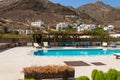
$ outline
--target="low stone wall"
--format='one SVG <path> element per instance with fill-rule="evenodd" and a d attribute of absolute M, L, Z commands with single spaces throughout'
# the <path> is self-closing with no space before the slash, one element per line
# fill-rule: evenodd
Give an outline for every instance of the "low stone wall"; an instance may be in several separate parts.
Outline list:
<path fill-rule="evenodd" d="M 12 43 L 13 41 L 13 39 L 7 38 L 0 38 L 0 43 Z"/>
<path fill-rule="evenodd" d="M 0 50 L 8 48 L 8 44 L 4 45 L 0 45 Z"/>
<path fill-rule="evenodd" d="M 0 43 L 9 43 L 8 47 L 15 46 L 27 46 L 27 43 L 32 41 L 28 40 L 30 39 L 17 38 L 0 38 Z M 4 46 L 2 45 L 1 47 L 5 47 L 5 44 Z"/>
<path fill-rule="evenodd" d="M 0 45 L 0 50 L 4 49 L 11 48 L 15 47 L 15 44 L 13 43 L 8 43 L 10 44 Z"/>
<path fill-rule="evenodd" d="M 31 39 L 23 38 L 0 38 L 0 43 L 16 43 L 21 42 L 19 43 L 26 42 L 32 42 Z"/>

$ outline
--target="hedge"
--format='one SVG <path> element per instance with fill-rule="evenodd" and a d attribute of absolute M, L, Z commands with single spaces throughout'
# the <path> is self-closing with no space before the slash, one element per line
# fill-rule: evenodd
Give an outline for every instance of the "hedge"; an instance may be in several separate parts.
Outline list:
<path fill-rule="evenodd" d="M 31 66 L 33 67 L 28 67 L 23 69 L 24 74 L 24 78 L 29 79 L 27 78 L 32 78 L 36 80 L 49 79 L 53 79 L 62 78 L 62 80 L 68 80 L 70 78 L 74 78 L 74 69 L 72 67 L 68 66 L 42 66 L 36 67 L 38 66 Z"/>
<path fill-rule="evenodd" d="M 120 80 L 120 71 L 118 71 L 115 69 L 110 69 L 105 73 L 102 71 L 96 69 L 95 68 L 92 72 L 91 76 L 92 80 Z M 82 76 L 77 78 L 75 79 L 77 80 L 91 80 L 86 76 Z"/>

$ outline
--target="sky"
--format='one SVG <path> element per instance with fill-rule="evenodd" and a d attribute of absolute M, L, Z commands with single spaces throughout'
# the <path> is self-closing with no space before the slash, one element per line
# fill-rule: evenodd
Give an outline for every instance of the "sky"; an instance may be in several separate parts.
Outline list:
<path fill-rule="evenodd" d="M 95 2 L 99 0 L 51 0 L 52 2 L 57 3 L 64 5 L 64 6 L 73 6 L 75 8 L 79 7 L 80 6 L 84 5 L 84 4 L 91 3 L 91 2 Z M 113 6 L 113 7 L 120 7 L 120 0 L 101 0 L 102 1 L 106 4 Z M 100 0 L 99 1 L 100 1 Z"/>

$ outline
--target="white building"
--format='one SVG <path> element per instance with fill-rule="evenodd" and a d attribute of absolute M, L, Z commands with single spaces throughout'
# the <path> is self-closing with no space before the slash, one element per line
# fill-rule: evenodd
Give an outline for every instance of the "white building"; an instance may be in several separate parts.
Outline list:
<path fill-rule="evenodd" d="M 56 30 L 68 28 L 68 24 L 64 22 L 62 23 L 60 23 L 56 25 Z"/>
<path fill-rule="evenodd" d="M 120 36 L 120 34 L 111 34 L 109 35 L 113 38 L 119 38 Z"/>
<path fill-rule="evenodd" d="M 28 29 L 25 31 L 27 35 L 33 33 L 33 31 Z"/>
<path fill-rule="evenodd" d="M 21 29 L 17 29 L 14 31 L 18 31 L 20 35 L 21 34 L 26 34 L 26 31 Z"/>
<path fill-rule="evenodd" d="M 25 35 L 33 33 L 33 31 L 28 29 L 25 30 L 21 29 L 16 29 L 13 31 L 18 31 L 20 35 L 21 34 L 27 34 Z"/>
<path fill-rule="evenodd" d="M 90 25 L 90 29 L 93 29 L 91 30 L 96 29 L 96 25 L 92 24 Z"/>
<path fill-rule="evenodd" d="M 44 22 L 33 22 L 32 21 L 31 26 L 37 27 L 40 27 L 45 25 Z"/>
<path fill-rule="evenodd" d="M 78 18 L 78 16 L 76 15 L 67 15 L 64 17 L 69 18 Z"/>
<path fill-rule="evenodd" d="M 81 25 L 77 27 L 77 31 L 79 32 L 79 31 L 92 30 L 96 28 L 96 25 L 92 24 L 81 24 Z"/>
<path fill-rule="evenodd" d="M 110 31 L 114 29 L 114 26 L 112 25 L 107 25 L 109 26 L 102 28 L 106 31 Z"/>

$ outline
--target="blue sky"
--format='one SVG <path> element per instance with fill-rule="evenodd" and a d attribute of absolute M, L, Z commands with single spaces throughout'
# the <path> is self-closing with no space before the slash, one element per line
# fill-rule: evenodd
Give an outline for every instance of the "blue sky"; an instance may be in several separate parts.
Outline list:
<path fill-rule="evenodd" d="M 75 7 L 75 8 L 83 5 L 89 3 L 97 1 L 98 0 L 50 0 L 55 3 L 59 3 L 65 6 L 71 6 Z M 120 0 L 101 0 L 106 4 L 108 4 L 115 7 L 120 7 Z"/>

